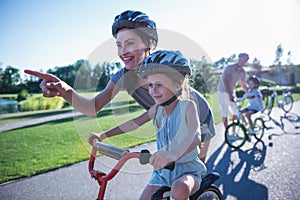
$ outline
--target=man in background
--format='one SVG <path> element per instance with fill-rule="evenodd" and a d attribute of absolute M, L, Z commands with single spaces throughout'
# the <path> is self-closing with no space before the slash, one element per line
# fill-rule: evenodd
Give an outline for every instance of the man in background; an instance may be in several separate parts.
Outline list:
<path fill-rule="evenodd" d="M 246 72 L 244 69 L 245 64 L 246 64 L 249 59 L 249 58 L 248 54 L 244 53 L 240 53 L 238 57 L 238 61 L 234 64 L 230 65 L 226 67 L 225 68 L 222 74 L 218 85 L 217 92 L 219 103 L 220 105 L 222 118 L 225 128 L 228 126 L 228 121 L 229 111 L 231 112 L 233 121 L 238 118 L 237 117 L 238 111 L 236 107 L 235 98 L 236 98 L 235 89 L 237 83 L 240 82 L 240 84 L 245 92 L 248 90 L 247 84 L 246 81 Z"/>

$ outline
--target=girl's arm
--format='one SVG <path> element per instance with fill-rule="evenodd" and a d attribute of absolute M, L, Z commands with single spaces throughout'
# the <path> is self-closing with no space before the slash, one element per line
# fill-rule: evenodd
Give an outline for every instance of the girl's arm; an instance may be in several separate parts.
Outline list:
<path fill-rule="evenodd" d="M 191 102 L 188 106 L 185 114 L 186 118 L 188 133 L 187 137 L 174 149 L 170 151 L 158 151 L 153 154 L 154 155 L 150 157 L 150 164 L 152 164 L 155 168 L 160 169 L 167 165 L 169 163 L 175 161 L 179 159 L 190 152 L 194 149 L 199 145 L 201 141 L 201 137 L 200 124 L 195 103 L 192 100 Z"/>
<path fill-rule="evenodd" d="M 246 92 L 243 96 L 245 98 L 251 99 L 255 98 L 255 97 L 257 94 L 258 93 L 254 90 Z"/>
<path fill-rule="evenodd" d="M 153 105 L 149 110 L 145 112 L 141 115 L 134 119 L 128 121 L 105 132 L 100 134 L 98 137 L 97 133 L 90 133 L 88 137 L 88 141 L 92 146 L 93 141 L 96 139 L 100 141 L 101 141 L 106 138 L 118 135 L 132 131 L 138 128 L 144 124 L 149 121 L 153 118 L 153 114 L 154 110 Z"/>

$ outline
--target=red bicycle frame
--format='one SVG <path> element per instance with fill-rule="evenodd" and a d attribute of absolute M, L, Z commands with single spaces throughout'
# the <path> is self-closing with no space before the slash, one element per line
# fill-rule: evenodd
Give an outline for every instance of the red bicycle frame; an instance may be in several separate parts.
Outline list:
<path fill-rule="evenodd" d="M 97 200 L 103 200 L 107 184 L 107 182 L 116 176 L 122 167 L 127 161 L 128 160 L 132 158 L 140 158 L 140 152 L 130 152 L 124 149 L 109 145 L 96 141 L 95 141 L 92 149 L 89 161 L 88 169 L 90 174 L 91 174 L 92 178 L 96 179 L 100 187 Z M 101 171 L 94 170 L 94 165 L 96 157 L 97 151 L 98 151 L 103 154 L 116 159 L 119 160 L 112 170 L 107 174 Z"/>

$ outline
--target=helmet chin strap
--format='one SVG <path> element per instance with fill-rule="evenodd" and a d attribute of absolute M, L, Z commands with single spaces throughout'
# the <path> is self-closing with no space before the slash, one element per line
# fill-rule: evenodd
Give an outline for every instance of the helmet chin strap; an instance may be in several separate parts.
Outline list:
<path fill-rule="evenodd" d="M 178 99 L 178 97 L 182 94 L 182 90 L 181 89 L 178 93 L 165 102 L 159 105 L 164 106 L 165 106 L 169 105 L 177 99 Z"/>

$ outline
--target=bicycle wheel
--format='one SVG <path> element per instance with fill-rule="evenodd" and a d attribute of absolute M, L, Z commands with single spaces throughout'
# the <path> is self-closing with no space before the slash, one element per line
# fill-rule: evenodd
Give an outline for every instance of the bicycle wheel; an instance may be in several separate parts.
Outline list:
<path fill-rule="evenodd" d="M 261 138 L 262 138 L 264 134 L 264 130 L 265 126 L 264 125 L 264 121 L 260 118 L 256 118 L 254 121 L 254 129 L 256 133 L 254 136 L 257 140 L 261 140 Z"/>
<path fill-rule="evenodd" d="M 223 200 L 223 198 L 222 194 L 219 189 L 219 188 L 213 185 L 211 185 L 211 186 L 204 190 L 200 195 L 200 196 L 197 197 L 190 200 Z"/>
<path fill-rule="evenodd" d="M 267 114 L 270 115 L 273 107 L 274 105 L 274 97 L 271 97 L 269 103 L 267 107 Z"/>
<path fill-rule="evenodd" d="M 285 96 L 283 101 L 282 102 L 282 108 L 287 114 L 290 110 L 291 112 L 291 110 L 293 106 L 293 100 L 292 96 L 288 95 L 289 96 Z"/>
<path fill-rule="evenodd" d="M 235 148 L 239 148 L 244 145 L 244 144 L 248 137 L 246 133 L 247 131 L 244 125 L 239 122 L 233 122 L 233 123 L 227 126 L 225 132 L 225 140 L 227 144 L 231 147 Z"/>

